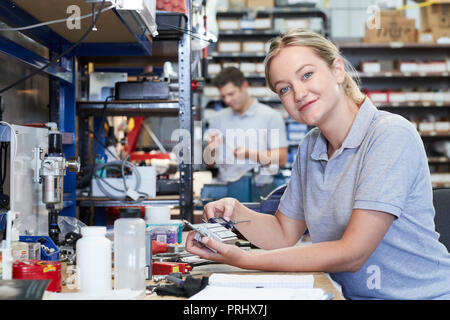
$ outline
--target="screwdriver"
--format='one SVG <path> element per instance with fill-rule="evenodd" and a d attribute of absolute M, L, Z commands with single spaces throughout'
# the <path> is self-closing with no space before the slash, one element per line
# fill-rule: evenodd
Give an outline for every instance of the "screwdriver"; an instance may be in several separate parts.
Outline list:
<path fill-rule="evenodd" d="M 211 218 L 207 221 L 210 223 L 218 223 L 224 227 L 228 229 L 233 229 L 234 225 L 245 222 L 250 222 L 250 220 L 233 221 L 233 220 L 228 221 L 226 220 L 222 217 L 214 217 L 216 218 Z M 202 221 L 206 222 L 205 220 Z"/>

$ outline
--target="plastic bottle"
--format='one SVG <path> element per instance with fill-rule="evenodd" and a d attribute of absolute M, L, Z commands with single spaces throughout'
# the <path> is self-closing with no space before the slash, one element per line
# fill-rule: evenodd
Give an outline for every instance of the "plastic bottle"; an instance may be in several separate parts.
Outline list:
<path fill-rule="evenodd" d="M 120 218 L 115 221 L 114 226 L 114 289 L 129 289 L 138 291 L 145 295 L 146 267 L 145 227 L 145 221 L 140 217 L 141 213 L 140 208 L 122 208 L 119 210 Z"/>
<path fill-rule="evenodd" d="M 81 227 L 81 233 L 82 237 L 77 241 L 76 245 L 77 281 L 79 292 L 88 293 L 104 293 L 112 290 L 112 244 L 110 240 L 105 237 L 106 233 L 106 227 L 96 226 Z"/>

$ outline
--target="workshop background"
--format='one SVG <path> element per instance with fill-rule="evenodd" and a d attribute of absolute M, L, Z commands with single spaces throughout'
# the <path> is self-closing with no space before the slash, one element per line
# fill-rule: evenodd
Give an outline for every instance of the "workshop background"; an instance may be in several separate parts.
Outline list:
<path fill-rule="evenodd" d="M 292 28 L 301 27 L 321 33 L 333 41 L 353 65 L 362 82 L 362 89 L 380 109 L 400 114 L 412 122 L 425 142 L 433 188 L 450 188 L 450 98 L 449 83 L 450 61 L 450 1 L 372 0 L 172 0 L 143 1 L 145 9 L 119 8 L 114 1 L 104 1 L 102 13 L 96 15 L 102 0 L 1 0 L 0 5 L 0 112 L 1 174 L 0 204 L 2 212 L 15 211 L 15 228 L 22 239 L 45 235 L 60 242 L 64 235 L 69 252 L 72 231 L 81 225 L 112 226 L 122 208 L 139 208 L 142 219 L 148 217 L 147 207 L 169 207 L 169 219 L 200 222 L 203 204 L 227 196 L 236 197 L 253 209 L 274 214 L 283 187 L 289 180 L 298 144 L 311 127 L 293 121 L 283 108 L 278 97 L 266 86 L 263 63 L 268 40 Z M 288 141 L 288 163 L 276 174 L 273 192 L 264 196 L 256 194 L 252 172 L 235 182 L 224 184 L 214 182 L 216 172 L 208 168 L 202 158 L 205 132 L 211 119 L 224 105 L 212 80 L 219 71 L 232 65 L 243 71 L 249 82 L 249 94 L 278 111 L 285 121 Z M 6 217 L 0 222 L 0 231 L 6 223 Z M 52 171 L 44 163 L 54 166 Z"/>

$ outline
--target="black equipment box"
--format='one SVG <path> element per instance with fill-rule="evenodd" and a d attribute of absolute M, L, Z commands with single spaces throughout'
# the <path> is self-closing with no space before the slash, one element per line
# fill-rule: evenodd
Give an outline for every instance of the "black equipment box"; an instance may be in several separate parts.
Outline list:
<path fill-rule="evenodd" d="M 178 40 L 182 38 L 184 32 L 189 32 L 186 29 L 187 21 L 187 17 L 184 13 L 176 12 L 160 11 L 156 11 L 156 22 L 158 34 L 155 38 L 155 40 Z"/>
<path fill-rule="evenodd" d="M 115 100 L 165 100 L 169 99 L 169 89 L 168 82 L 157 81 L 153 81 L 149 81 L 129 82 L 117 82 L 115 85 Z"/>

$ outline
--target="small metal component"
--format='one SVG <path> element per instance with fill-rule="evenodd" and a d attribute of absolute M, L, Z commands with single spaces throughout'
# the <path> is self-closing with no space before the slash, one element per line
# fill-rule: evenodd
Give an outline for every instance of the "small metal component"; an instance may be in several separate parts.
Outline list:
<path fill-rule="evenodd" d="M 70 172 L 76 172 L 76 173 L 80 171 L 80 165 L 81 167 L 80 158 L 78 157 L 70 157 L 66 164 L 67 167 Z"/>
<path fill-rule="evenodd" d="M 183 221 L 191 228 L 197 232 L 195 235 L 195 240 L 202 246 L 204 246 L 214 252 L 218 252 L 217 251 L 204 245 L 201 241 L 203 237 L 209 237 L 217 241 L 228 244 L 233 244 L 236 242 L 237 238 L 236 234 L 231 231 L 223 226 L 217 223 L 212 223 L 192 224 L 185 220 Z"/>

